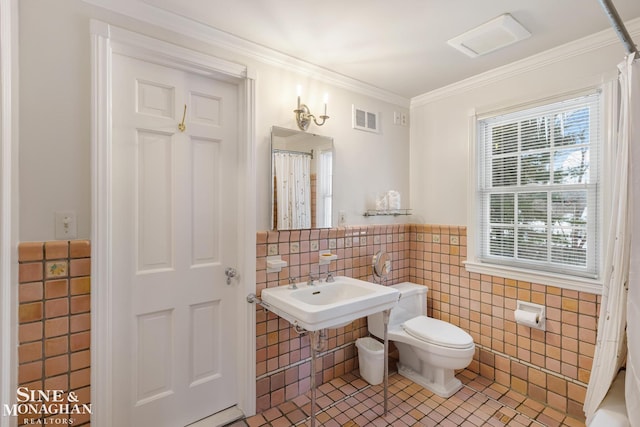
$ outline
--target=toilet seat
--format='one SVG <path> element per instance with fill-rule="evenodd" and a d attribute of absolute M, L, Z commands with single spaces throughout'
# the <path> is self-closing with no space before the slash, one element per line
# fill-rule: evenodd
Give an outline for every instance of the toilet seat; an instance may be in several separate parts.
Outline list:
<path fill-rule="evenodd" d="M 421 340 L 438 346 L 456 349 L 465 349 L 474 346 L 473 339 L 470 335 L 460 328 L 447 322 L 425 316 L 417 316 L 407 321 L 402 324 L 403 329 L 410 335 Z"/>

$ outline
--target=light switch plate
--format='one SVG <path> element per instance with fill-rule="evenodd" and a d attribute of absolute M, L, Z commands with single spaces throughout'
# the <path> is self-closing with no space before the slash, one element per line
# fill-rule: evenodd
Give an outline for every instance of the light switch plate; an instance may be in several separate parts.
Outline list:
<path fill-rule="evenodd" d="M 75 211 L 59 211 L 55 213 L 55 238 L 59 240 L 75 239 L 77 236 L 77 224 L 76 215 Z"/>
<path fill-rule="evenodd" d="M 338 226 L 342 227 L 346 225 L 346 212 L 344 211 L 339 211 L 338 220 Z"/>

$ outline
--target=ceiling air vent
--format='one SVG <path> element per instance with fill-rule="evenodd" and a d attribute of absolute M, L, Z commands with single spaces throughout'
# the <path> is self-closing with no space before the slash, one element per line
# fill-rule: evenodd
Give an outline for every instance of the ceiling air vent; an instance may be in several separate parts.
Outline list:
<path fill-rule="evenodd" d="M 526 29 L 509 14 L 504 14 L 463 34 L 447 41 L 448 44 L 464 53 L 472 58 L 483 55 L 527 38 L 532 34 Z"/>

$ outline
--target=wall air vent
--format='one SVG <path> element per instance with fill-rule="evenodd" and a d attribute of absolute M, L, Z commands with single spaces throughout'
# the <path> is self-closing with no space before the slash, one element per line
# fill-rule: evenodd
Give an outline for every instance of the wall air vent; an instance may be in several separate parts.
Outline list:
<path fill-rule="evenodd" d="M 532 34 L 509 14 L 504 14 L 463 34 L 448 40 L 448 44 L 464 53 L 472 58 L 483 55 L 527 38 Z"/>

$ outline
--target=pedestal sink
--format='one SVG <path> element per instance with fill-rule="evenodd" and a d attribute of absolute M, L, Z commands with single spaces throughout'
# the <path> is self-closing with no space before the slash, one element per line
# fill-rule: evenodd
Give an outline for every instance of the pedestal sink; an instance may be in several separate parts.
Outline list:
<path fill-rule="evenodd" d="M 253 294 L 246 298 L 248 302 L 259 302 L 262 306 L 290 322 L 299 333 L 309 333 L 311 350 L 311 411 L 310 420 L 311 427 L 315 427 L 316 400 L 315 367 L 317 352 L 323 348 L 320 337 L 324 333 L 323 329 L 341 327 L 359 318 L 383 311 L 384 330 L 384 414 L 387 415 L 388 371 L 388 348 L 387 329 L 390 310 L 397 304 L 400 294 L 396 289 L 348 277 L 338 276 L 331 282 L 317 283 L 313 285 L 298 283 L 294 285 L 263 289 L 261 302 Z"/>
<path fill-rule="evenodd" d="M 288 286 L 282 286 L 264 289 L 262 293 L 262 305 L 279 316 L 287 320 L 293 325 L 308 331 L 312 331 L 343 326 L 359 318 L 390 309 L 395 306 L 399 298 L 399 292 L 392 288 L 348 277 L 337 276 L 332 283 L 320 282 L 310 286 L 305 282 L 295 284 L 297 289 L 292 289 Z"/>

